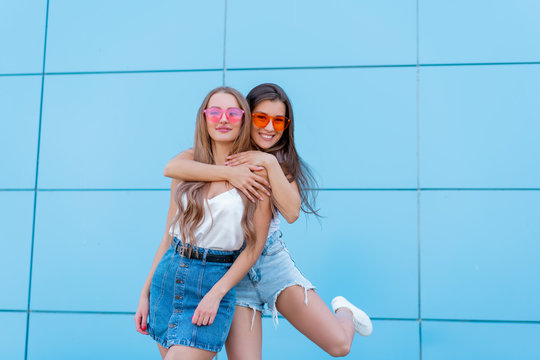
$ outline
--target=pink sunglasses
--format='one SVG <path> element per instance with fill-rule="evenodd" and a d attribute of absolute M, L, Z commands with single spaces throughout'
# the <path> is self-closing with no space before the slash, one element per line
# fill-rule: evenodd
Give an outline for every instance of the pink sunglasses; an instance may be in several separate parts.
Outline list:
<path fill-rule="evenodd" d="M 227 119 L 230 123 L 235 123 L 242 120 L 244 114 L 244 110 L 235 107 L 231 107 L 226 109 L 224 109 L 217 107 L 211 107 L 204 110 L 203 112 L 208 120 L 212 122 L 216 123 L 220 121 L 224 112 Z"/>

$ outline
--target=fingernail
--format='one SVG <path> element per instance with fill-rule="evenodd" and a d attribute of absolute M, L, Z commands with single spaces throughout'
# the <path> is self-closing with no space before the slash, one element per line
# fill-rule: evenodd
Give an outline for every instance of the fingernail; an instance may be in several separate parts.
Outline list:
<path fill-rule="evenodd" d="M 142 329 L 143 331 L 146 330 L 146 326 L 143 326 Z"/>

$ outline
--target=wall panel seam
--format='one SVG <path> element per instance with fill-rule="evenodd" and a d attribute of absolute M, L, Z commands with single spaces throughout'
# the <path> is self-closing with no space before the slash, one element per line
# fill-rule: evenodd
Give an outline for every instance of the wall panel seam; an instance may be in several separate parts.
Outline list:
<path fill-rule="evenodd" d="M 420 43 L 419 39 L 420 27 L 419 18 L 420 14 L 419 9 L 420 6 L 419 1 L 421 0 L 416 0 L 416 71 L 416 132 L 417 138 L 416 145 L 417 159 L 416 157 L 417 165 L 417 228 L 417 272 L 418 270 L 417 277 L 418 315 L 418 331 L 419 341 L 418 345 L 419 355 L 419 359 L 422 360 L 422 325 L 421 302 L 421 231 L 421 219 L 420 215 L 421 207 L 421 193 L 420 178 L 421 174 L 420 161 L 420 85 L 420 61 L 419 57 L 420 51 Z"/>
<path fill-rule="evenodd" d="M 540 65 L 540 62 L 482 62 L 480 63 L 447 63 L 391 64 L 368 65 L 320 66 L 298 66 L 280 67 L 226 68 L 227 71 L 260 71 L 283 70 L 315 70 L 338 69 L 351 69 L 374 68 L 404 68 L 429 67 L 448 67 L 471 66 L 504 66 L 527 65 Z M 223 71 L 226 65 L 222 68 L 192 69 L 177 69 L 155 70 L 132 70 L 88 71 L 58 72 L 26 73 L 6 73 L 0 74 L 0 77 L 27 76 L 47 75 L 48 76 L 75 75 L 104 74 L 126 74 L 149 73 L 166 73 L 199 72 L 204 72 Z"/>
<path fill-rule="evenodd" d="M 48 25 L 49 7 L 49 0 L 47 0 L 46 6 L 44 39 L 43 50 L 42 73 L 41 72 L 42 80 L 41 84 L 40 105 L 38 128 L 38 137 L 36 153 L 36 168 L 35 173 L 34 196 L 31 245 L 30 254 L 30 262 L 28 285 L 27 315 L 26 320 L 25 351 L 24 356 L 25 360 L 28 358 L 29 338 L 30 315 L 31 291 L 33 266 L 34 248 L 35 230 L 37 203 L 39 165 L 40 147 L 42 122 L 43 104 L 44 93 L 45 71 L 46 58 L 47 38 Z"/>
<path fill-rule="evenodd" d="M 223 63 L 222 86 L 226 86 L 226 74 L 227 68 L 226 63 L 227 35 L 227 29 L 228 7 L 228 0 L 224 0 L 224 7 L 225 5 L 224 12 L 224 26 L 223 47 Z"/>

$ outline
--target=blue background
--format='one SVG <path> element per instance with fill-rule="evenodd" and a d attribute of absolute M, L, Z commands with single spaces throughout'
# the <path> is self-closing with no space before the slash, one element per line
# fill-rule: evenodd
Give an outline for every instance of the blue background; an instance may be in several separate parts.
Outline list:
<path fill-rule="evenodd" d="M 295 224 L 282 226 L 286 241 L 300 270 L 314 283 L 325 302 L 340 294 L 360 305 L 374 320 L 374 332 L 368 339 L 356 336 L 349 359 L 540 359 L 540 107 L 540 2 L 533 0 L 390 0 L 368 1 L 276 0 L 142 1 L 0 0 L 0 359 L 73 359 L 160 358 L 153 340 L 134 331 L 133 318 L 140 291 L 164 231 L 170 181 L 161 175 L 168 159 L 192 145 L 195 112 L 208 90 L 224 84 L 245 92 L 261 82 L 277 82 L 291 97 L 295 112 L 297 146 L 301 155 L 314 169 L 319 181 L 322 220 L 302 217 Z M 264 359 L 330 358 L 281 318 L 277 330 L 265 316 L 263 350 Z"/>

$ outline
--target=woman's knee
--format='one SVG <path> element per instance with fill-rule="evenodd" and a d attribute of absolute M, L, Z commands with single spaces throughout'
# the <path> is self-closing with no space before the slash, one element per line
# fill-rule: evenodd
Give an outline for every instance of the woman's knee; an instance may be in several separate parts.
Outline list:
<path fill-rule="evenodd" d="M 333 356 L 334 357 L 342 357 L 347 356 L 350 352 L 350 345 L 346 344 L 340 344 L 342 345 L 334 346 L 329 352 L 328 350 L 329 355 Z"/>
<path fill-rule="evenodd" d="M 334 357 L 342 357 L 347 356 L 350 352 L 351 346 L 351 342 L 344 336 L 336 336 L 326 350 L 328 354 Z"/>

